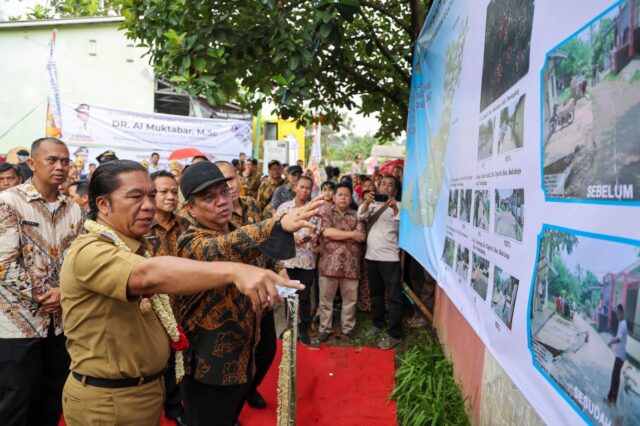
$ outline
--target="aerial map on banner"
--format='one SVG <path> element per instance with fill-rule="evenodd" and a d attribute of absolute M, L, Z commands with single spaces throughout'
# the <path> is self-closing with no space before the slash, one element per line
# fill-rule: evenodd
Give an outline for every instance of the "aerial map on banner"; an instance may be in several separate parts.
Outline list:
<path fill-rule="evenodd" d="M 640 0 L 443 0 L 435 1 L 415 48 L 409 116 L 401 224 L 401 245 L 432 274 L 545 422 L 555 424 L 640 425 L 640 233 L 639 218 L 640 194 Z"/>

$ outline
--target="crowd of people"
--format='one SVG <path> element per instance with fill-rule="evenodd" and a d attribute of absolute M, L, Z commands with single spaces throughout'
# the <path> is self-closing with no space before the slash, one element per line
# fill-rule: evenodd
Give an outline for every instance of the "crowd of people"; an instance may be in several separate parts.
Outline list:
<path fill-rule="evenodd" d="M 149 163 L 118 159 L 114 151 L 105 151 L 87 168 L 71 160 L 68 147 L 56 138 L 39 138 L 30 149 L 18 153 L 20 164 L 0 163 L 0 417 L 18 425 L 57 425 L 63 409 L 67 424 L 152 424 L 163 411 L 180 425 L 235 425 L 245 402 L 258 409 L 267 405 L 257 389 L 274 360 L 277 340 L 273 308 L 279 300 L 277 285 L 296 288 L 300 302 L 299 340 L 303 344 L 326 341 L 334 335 L 333 324 L 341 324 L 340 337 L 356 340 L 356 309 L 372 311 L 373 325 L 362 337 L 375 338 L 377 347 L 390 350 L 402 340 L 405 305 L 402 294 L 401 257 L 398 241 L 402 168 L 397 166 L 392 175 L 360 175 L 361 157 L 357 156 L 349 172 L 342 176 L 338 168 L 327 168 L 324 183 L 300 161 L 289 166 L 274 160 L 267 164 L 268 175 L 260 176 L 258 161 L 241 154 L 234 161 L 213 161 L 199 155 L 184 169 L 176 163 L 161 167 L 158 153 L 151 154 Z"/>

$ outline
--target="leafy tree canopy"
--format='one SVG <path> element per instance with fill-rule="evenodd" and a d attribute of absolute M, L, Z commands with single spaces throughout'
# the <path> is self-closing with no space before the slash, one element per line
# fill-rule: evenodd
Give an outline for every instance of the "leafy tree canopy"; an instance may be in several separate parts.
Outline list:
<path fill-rule="evenodd" d="M 385 140 L 391 139 L 404 129 L 407 118 L 413 47 L 423 23 L 431 0 L 327 0 L 305 1 L 281 0 L 224 1 L 218 0 L 118 0 L 129 37 L 148 49 L 158 76 L 166 78 L 179 88 L 195 96 L 202 95 L 212 104 L 222 104 L 233 98 L 255 114 L 267 98 L 273 100 L 280 116 L 295 118 L 302 124 L 312 121 L 312 112 L 319 112 L 325 123 L 336 125 L 341 121 L 340 108 L 357 109 L 365 115 L 378 112 L 381 125 L 378 136 Z M 361 100 L 360 106 L 353 102 L 359 95 Z"/>
<path fill-rule="evenodd" d="M 117 8 L 114 0 L 51 0 L 43 4 L 36 4 L 25 17 L 27 19 L 49 19 L 79 17 L 117 15 Z M 22 19 L 22 15 L 15 17 L 11 17 L 12 20 L 18 19 Z"/>

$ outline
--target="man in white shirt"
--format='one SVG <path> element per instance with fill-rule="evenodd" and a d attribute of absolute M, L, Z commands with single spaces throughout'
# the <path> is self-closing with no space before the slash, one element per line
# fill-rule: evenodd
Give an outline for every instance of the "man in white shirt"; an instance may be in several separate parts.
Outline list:
<path fill-rule="evenodd" d="M 400 260 L 398 240 L 400 209 L 400 203 L 395 200 L 396 180 L 392 175 L 385 175 L 382 179 L 376 196 L 371 192 L 366 194 L 358 211 L 358 218 L 366 223 L 368 233 L 367 238 L 367 247 L 365 257 L 371 289 L 371 296 L 373 308 L 373 328 L 366 333 L 367 337 L 372 337 L 381 333 L 385 326 L 385 292 L 389 302 L 388 334 L 378 342 L 378 347 L 389 350 L 399 344 L 402 338 L 402 323 L 403 311 L 402 286 L 400 274 Z"/>
<path fill-rule="evenodd" d="M 355 176 L 361 174 L 362 164 L 362 157 L 359 153 L 355 157 L 355 161 L 351 164 L 350 173 L 349 173 L 355 180 Z"/>
<path fill-rule="evenodd" d="M 148 167 L 148 170 L 149 174 L 165 169 L 163 167 L 159 165 L 159 160 L 160 158 L 158 153 L 154 151 L 151 155 L 150 159 L 151 161 Z"/>
<path fill-rule="evenodd" d="M 615 358 L 614 364 L 612 372 L 610 389 L 607 396 L 604 398 L 604 402 L 611 404 L 615 404 L 617 399 L 620 382 L 620 377 L 621 371 L 625 358 L 627 338 L 627 324 L 624 315 L 623 305 L 617 304 L 616 316 L 619 322 L 616 337 L 609 342 L 607 346 L 612 347 Z"/>

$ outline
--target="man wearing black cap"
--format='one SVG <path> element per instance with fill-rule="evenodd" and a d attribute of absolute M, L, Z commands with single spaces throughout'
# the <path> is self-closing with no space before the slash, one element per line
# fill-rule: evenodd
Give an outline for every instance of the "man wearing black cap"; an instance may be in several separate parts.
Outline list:
<path fill-rule="evenodd" d="M 261 313 L 253 310 L 250 301 L 232 286 L 208 291 L 196 295 L 175 297 L 173 307 L 179 324 L 183 326 L 191 345 L 185 352 L 186 375 L 181 383 L 181 387 L 188 423 L 193 426 L 212 424 L 230 426 L 234 424 L 248 395 L 255 370 L 255 343 Z M 216 165 L 210 162 L 201 162 L 189 167 L 182 178 L 180 186 L 186 201 L 187 209 L 195 221 L 178 240 L 178 254 L 182 257 L 203 261 L 215 261 L 250 262 L 264 253 L 272 257 L 283 259 L 296 256 L 292 232 L 312 225 L 305 220 L 317 212 L 317 208 L 322 202 L 311 203 L 280 218 L 274 218 L 237 229 L 233 233 L 230 223 L 233 206 L 227 181 L 232 177 L 226 177 Z"/>
<path fill-rule="evenodd" d="M 271 200 L 271 207 L 275 212 L 281 204 L 285 202 L 293 200 L 297 194 L 293 190 L 295 187 L 297 182 L 303 171 L 301 167 L 296 165 L 288 167 L 287 184 L 283 185 L 276 189 Z"/>
<path fill-rule="evenodd" d="M 116 160 L 118 160 L 118 158 L 115 153 L 115 152 L 111 150 L 107 150 L 101 154 L 96 157 L 96 160 L 101 164 L 111 161 Z"/>

